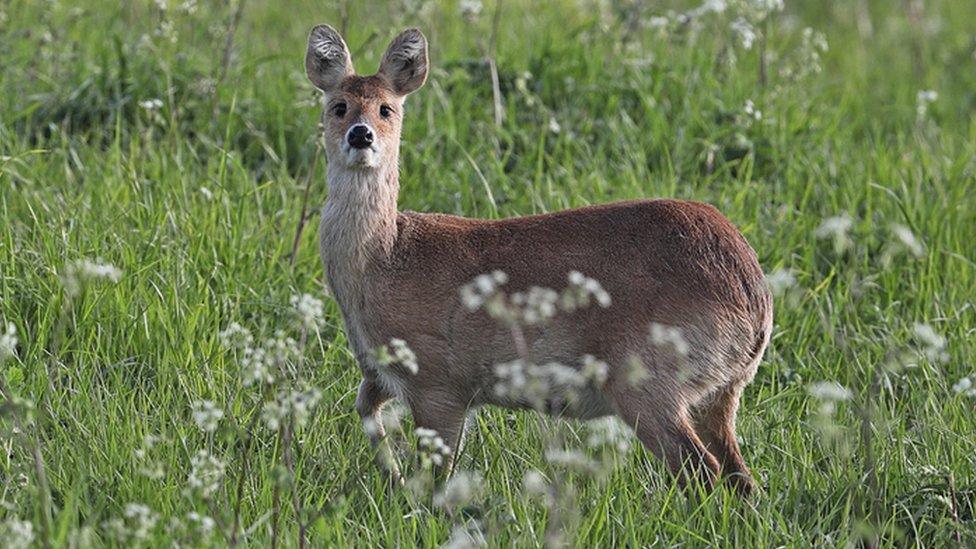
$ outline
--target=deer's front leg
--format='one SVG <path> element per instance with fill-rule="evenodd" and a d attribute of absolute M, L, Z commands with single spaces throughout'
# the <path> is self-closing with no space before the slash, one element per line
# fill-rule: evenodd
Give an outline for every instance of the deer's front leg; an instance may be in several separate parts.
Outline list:
<path fill-rule="evenodd" d="M 360 385 L 356 400 L 356 408 L 361 418 L 363 426 L 375 454 L 376 462 L 393 485 L 401 482 L 400 472 L 394 456 L 392 448 L 387 438 L 380 413 L 383 405 L 394 397 L 384 390 L 373 375 L 366 373 Z"/>

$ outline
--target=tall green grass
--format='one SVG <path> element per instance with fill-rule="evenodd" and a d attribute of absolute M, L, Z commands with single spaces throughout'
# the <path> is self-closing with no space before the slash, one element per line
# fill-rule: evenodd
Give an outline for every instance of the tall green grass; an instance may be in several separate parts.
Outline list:
<path fill-rule="evenodd" d="M 745 454 L 763 488 L 760 497 L 742 502 L 722 489 L 704 498 L 686 498 L 642 448 L 618 455 L 608 475 L 573 477 L 579 520 L 568 535 L 574 545 L 917 545 L 976 544 L 976 399 L 952 387 L 976 371 L 976 124 L 976 5 L 968 0 L 791 2 L 756 27 L 761 37 L 747 50 L 731 26 L 742 6 L 683 20 L 698 3 L 607 1 L 504 2 L 494 30 L 495 2 L 468 18 L 454 1 L 245 3 L 235 24 L 236 3 L 197 2 L 195 11 L 148 2 L 9 0 L 0 4 L 0 322 L 15 325 L 19 343 L 1 371 L 8 394 L 34 403 L 33 421 L 7 403 L 3 406 L 0 521 L 31 521 L 37 545 L 113 545 L 105 524 L 124 515 L 127 503 L 143 504 L 160 517 L 143 544 L 228 544 L 221 532 L 204 541 L 174 533 L 167 524 L 191 511 L 216 518 L 226 531 L 236 500 L 240 431 L 201 434 L 190 415 L 194 401 L 212 400 L 228 414 L 225 423 L 243 430 L 256 412 L 254 395 L 239 388 L 238 365 L 216 336 L 233 321 L 267 333 L 290 324 L 289 296 L 323 291 L 316 243 L 317 209 L 325 200 L 324 160 L 316 154 L 317 95 L 302 73 L 306 31 L 320 21 L 342 26 L 359 72 L 372 73 L 388 40 L 404 26 L 420 26 L 430 39 L 433 70 L 428 84 L 408 101 L 401 156 L 401 208 L 500 218 L 635 197 L 681 197 L 711 202 L 741 228 L 767 270 L 796 280 L 777 297 L 774 341 L 744 400 L 738 423 Z M 431 546 L 446 542 L 457 520 L 404 490 L 388 490 L 374 466 L 353 405 L 359 375 L 333 302 L 326 300 L 326 325 L 303 349 L 322 400 L 300 437 L 294 482 L 313 546 Z M 458 466 L 485 474 L 487 494 L 465 514 L 481 519 L 492 546 L 542 544 L 548 512 L 522 489 L 525 472 L 545 468 L 544 424 L 528 413 L 479 410 Z M 242 542 L 269 544 L 281 445 L 267 433 L 256 436 L 242 490 Z M 226 480 L 209 503 L 186 493 L 190 459 L 202 448 L 227 461 Z M 124 271 L 118 284 L 96 284 L 74 298 L 64 292 L 65 269 L 83 258 L 100 258 Z M 852 392 L 828 418 L 809 388 L 818 381 L 836 382 Z M 845 215 L 853 219 L 844 251 L 816 233 L 825 219 Z M 490 71 L 483 58 L 492 53 L 497 62 L 504 121 L 496 126 Z M 281 544 L 295 545 L 297 517 L 287 504 L 280 515 Z M 310 216 L 292 262 L 291 251 L 307 184 Z M 917 257 L 907 249 L 895 226 L 909 230 L 925 247 Z M 928 326 L 946 339 L 944 358 L 918 325 Z M 826 35 L 827 52 L 803 38 L 807 26 Z M 33 449 L 38 449 L 49 489 L 40 484 Z M 923 110 L 917 94 L 925 89 L 939 93 Z M 567 424 L 567 438 L 583 437 L 585 426 Z"/>

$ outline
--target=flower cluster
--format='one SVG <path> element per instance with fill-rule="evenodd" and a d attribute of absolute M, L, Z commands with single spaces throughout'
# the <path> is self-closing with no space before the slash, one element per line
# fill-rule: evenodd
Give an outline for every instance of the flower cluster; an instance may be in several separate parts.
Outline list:
<path fill-rule="evenodd" d="M 225 472 L 225 464 L 205 450 L 200 450 L 191 459 L 191 469 L 187 479 L 187 487 L 189 492 L 200 496 L 206 499 L 210 498 L 219 488 Z"/>
<path fill-rule="evenodd" d="M 224 412 L 211 401 L 207 400 L 203 400 L 193 403 L 192 415 L 193 419 L 196 424 L 202 431 L 210 433 L 216 430 L 220 420 L 224 417 Z"/>
<path fill-rule="evenodd" d="M 9 518 L 0 524 L 0 539 L 5 547 L 9 549 L 27 549 L 33 543 L 35 536 L 32 522 L 16 519 L 18 518 Z"/>
<path fill-rule="evenodd" d="M 452 449 L 448 447 L 442 438 L 435 430 L 421 427 L 415 428 L 415 434 L 418 438 L 418 444 L 421 455 L 421 463 L 424 468 L 429 468 L 432 466 L 441 466 L 444 462 L 444 458 L 452 453 Z"/>
<path fill-rule="evenodd" d="M 834 247 L 834 251 L 839 255 L 845 252 L 854 243 L 849 234 L 855 220 L 845 213 L 840 215 L 828 218 L 822 221 L 815 231 L 814 236 L 819 239 L 832 240 Z"/>
<path fill-rule="evenodd" d="M 434 497 L 433 501 L 434 505 L 452 513 L 464 507 L 479 497 L 483 490 L 484 481 L 480 473 L 469 471 L 458 471 L 447 481 Z"/>
<path fill-rule="evenodd" d="M 656 347 L 665 348 L 670 348 L 679 357 L 687 357 L 690 351 L 690 346 L 684 336 L 684 331 L 679 327 L 652 322 L 650 325 L 650 331 L 649 342 Z"/>
<path fill-rule="evenodd" d="M 968 376 L 962 378 L 952 386 L 952 390 L 957 394 L 958 394 L 970 397 L 976 397 L 976 383 L 974 383 L 973 376 Z"/>
<path fill-rule="evenodd" d="M 274 383 L 277 374 L 287 372 L 300 354 L 300 350 L 296 341 L 279 330 L 274 337 L 264 340 L 260 346 L 244 346 L 240 361 L 244 386 L 248 386 Z"/>
<path fill-rule="evenodd" d="M 405 368 L 412 374 L 416 375 L 419 371 L 419 365 L 417 361 L 417 357 L 404 340 L 398 338 L 390 339 L 390 346 L 381 346 L 375 350 L 375 356 L 377 363 L 381 366 L 385 367 L 398 364 Z"/>
<path fill-rule="evenodd" d="M 938 93 L 933 90 L 920 90 L 916 96 L 916 112 L 919 119 L 921 119 L 927 116 L 929 110 L 929 106 L 938 99 Z"/>
<path fill-rule="evenodd" d="M 946 349 L 947 345 L 946 339 L 942 335 L 938 334 L 930 324 L 916 323 L 913 327 L 913 334 L 920 345 L 920 349 L 923 355 L 931 362 L 944 362 L 950 358 Z"/>
<path fill-rule="evenodd" d="M 87 284 L 103 281 L 115 284 L 120 281 L 123 273 L 120 269 L 99 259 L 93 260 L 83 259 L 67 265 L 62 275 L 62 281 L 65 289 L 69 296 L 78 296 Z"/>
<path fill-rule="evenodd" d="M 8 322 L 3 333 L 0 333 L 0 364 L 2 364 L 8 359 L 15 355 L 18 342 L 16 335 L 16 326 L 12 323 Z"/>
<path fill-rule="evenodd" d="M 588 277 L 575 270 L 567 274 L 567 286 L 560 292 L 547 288 L 533 286 L 524 291 L 507 295 L 501 290 L 501 286 L 508 282 L 508 277 L 503 271 L 495 271 L 489 274 L 480 275 L 461 288 L 461 300 L 465 307 L 472 311 L 483 309 L 493 318 L 515 324 L 536 325 L 545 323 L 551 319 L 559 312 L 571 312 L 587 307 L 594 301 L 603 309 L 612 305 L 610 296 L 595 279 Z"/>
<path fill-rule="evenodd" d="M 627 452 L 630 448 L 634 434 L 632 430 L 618 418 L 613 416 L 609 416 L 604 418 L 588 421 L 587 426 L 588 432 L 587 445 L 593 448 L 609 447 L 621 452 Z"/>
<path fill-rule="evenodd" d="M 108 536 L 123 545 L 132 545 L 147 541 L 150 534 L 158 522 L 158 515 L 147 506 L 137 503 L 129 503 L 124 507 L 123 517 L 110 519 L 102 524 L 104 530 Z"/>
<path fill-rule="evenodd" d="M 846 401 L 851 399 L 853 395 L 849 389 L 834 381 L 822 381 L 810 385 L 808 389 L 810 395 L 819 401 L 821 405 L 820 411 L 825 416 L 832 416 L 835 410 L 836 403 Z"/>
<path fill-rule="evenodd" d="M 317 405 L 321 399 L 321 392 L 313 387 L 302 390 L 283 391 L 279 393 L 276 399 L 265 402 L 262 408 L 261 417 L 266 427 L 271 430 L 278 430 L 284 421 L 289 418 L 293 419 L 295 429 L 300 429 L 305 426 L 312 411 Z"/>
<path fill-rule="evenodd" d="M 494 370 L 497 381 L 494 387 L 495 394 L 500 398 L 515 402 L 524 402 L 540 410 L 545 410 L 547 404 L 559 399 L 570 404 L 576 400 L 579 390 L 592 381 L 604 382 L 606 378 L 606 369 L 599 366 L 595 360 L 591 361 L 589 369 L 577 369 L 555 362 L 538 365 L 518 359 L 513 361 L 495 365 Z M 584 372 L 593 378 L 584 377 Z"/>
<path fill-rule="evenodd" d="M 324 322 L 324 305 L 323 301 L 309 294 L 305 293 L 304 294 L 292 296 L 290 302 L 303 327 L 308 330 L 317 332 Z"/>

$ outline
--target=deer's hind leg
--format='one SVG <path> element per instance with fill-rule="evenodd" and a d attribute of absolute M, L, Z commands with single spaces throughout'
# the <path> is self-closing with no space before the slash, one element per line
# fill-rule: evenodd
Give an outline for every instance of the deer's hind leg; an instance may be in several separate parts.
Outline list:
<path fill-rule="evenodd" d="M 721 467 L 721 473 L 737 492 L 747 496 L 755 490 L 755 483 L 742 455 L 735 433 L 735 421 L 740 399 L 745 383 L 735 382 L 721 389 L 698 407 L 695 414 L 695 422 L 697 430 L 709 451 L 717 457 Z"/>
<path fill-rule="evenodd" d="M 682 483 L 699 482 L 708 489 L 712 488 L 720 470 L 718 461 L 710 452 L 696 431 L 687 407 L 680 399 L 665 398 L 643 387 L 627 387 L 614 391 L 611 395 L 619 416 L 633 428 L 638 438 L 647 449 L 663 460 Z"/>
<path fill-rule="evenodd" d="M 384 404 L 395 397 L 383 388 L 374 376 L 367 373 L 361 383 L 356 397 L 356 408 L 361 418 L 363 426 L 375 455 L 375 459 L 380 468 L 393 485 L 401 482 L 400 472 L 391 446 L 386 434 L 380 413 Z"/>

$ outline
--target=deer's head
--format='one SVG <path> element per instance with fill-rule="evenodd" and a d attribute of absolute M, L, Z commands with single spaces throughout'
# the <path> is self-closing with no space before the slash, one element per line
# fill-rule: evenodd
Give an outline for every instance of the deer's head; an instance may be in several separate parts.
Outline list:
<path fill-rule="evenodd" d="M 306 69 L 309 80 L 325 94 L 323 121 L 327 155 L 331 163 L 338 163 L 348 169 L 361 170 L 374 170 L 385 165 L 396 164 L 402 121 L 404 98 L 424 84 L 428 71 L 427 41 L 419 29 L 408 29 L 402 32 L 392 41 L 384 55 L 377 73 L 370 76 L 360 76 L 355 74 L 348 48 L 339 33 L 329 25 L 319 25 L 312 29 L 309 37 L 306 58 Z"/>

